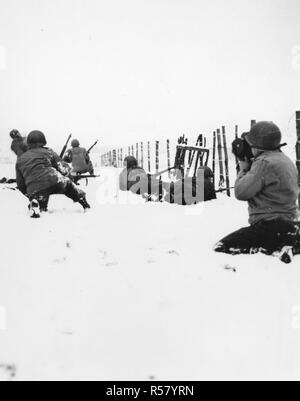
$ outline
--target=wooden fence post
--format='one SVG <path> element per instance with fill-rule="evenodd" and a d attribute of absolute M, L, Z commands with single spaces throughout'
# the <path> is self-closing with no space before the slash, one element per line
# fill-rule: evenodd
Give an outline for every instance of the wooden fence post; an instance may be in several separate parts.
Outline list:
<path fill-rule="evenodd" d="M 296 114 L 296 129 L 297 134 L 296 153 L 296 161 L 298 172 L 298 177 L 299 175 L 298 182 L 300 186 L 300 111 L 297 111 Z M 300 205 L 300 195 L 299 197 L 299 207 Z"/>
<path fill-rule="evenodd" d="M 237 140 L 239 137 L 239 127 L 237 124 L 235 127 L 235 139 Z M 236 158 L 236 169 L 238 175 L 240 172 L 240 166 L 238 158 L 236 156 L 235 160 Z"/>
<path fill-rule="evenodd" d="M 213 161 L 212 168 L 214 177 L 214 181 L 215 181 L 216 165 L 216 131 L 214 131 L 213 134 Z"/>
<path fill-rule="evenodd" d="M 116 167 L 117 167 L 117 151 L 115 150 L 113 150 L 113 166 Z"/>
<path fill-rule="evenodd" d="M 170 141 L 168 138 L 167 143 L 167 168 L 169 169 L 168 174 L 169 178 L 171 178 L 171 163 L 170 148 Z"/>
<path fill-rule="evenodd" d="M 141 166 L 143 169 L 144 165 L 144 146 L 143 142 L 141 142 L 141 146 L 140 150 L 141 154 Z"/>
<path fill-rule="evenodd" d="M 224 148 L 225 162 L 225 166 L 226 180 L 227 194 L 230 198 L 231 195 L 230 184 L 230 180 L 229 163 L 228 150 L 227 145 L 226 130 L 225 126 L 222 127 L 223 141 Z"/>
<path fill-rule="evenodd" d="M 147 147 L 148 164 L 148 171 L 150 174 L 151 170 L 151 146 L 150 142 L 148 142 Z"/>
<path fill-rule="evenodd" d="M 159 171 L 159 141 L 156 141 L 156 173 L 160 172 Z"/>
<path fill-rule="evenodd" d="M 219 189 L 223 189 L 225 181 L 224 173 L 223 156 L 222 145 L 221 130 L 219 129 L 217 129 L 217 136 L 218 146 L 219 164 L 220 176 L 219 185 Z"/>

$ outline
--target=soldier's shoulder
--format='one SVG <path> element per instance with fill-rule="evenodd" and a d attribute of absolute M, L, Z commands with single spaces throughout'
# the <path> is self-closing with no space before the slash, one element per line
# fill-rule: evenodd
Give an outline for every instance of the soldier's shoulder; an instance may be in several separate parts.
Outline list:
<path fill-rule="evenodd" d="M 31 152 L 32 151 L 28 150 L 18 156 L 17 159 L 16 164 L 17 166 L 29 158 L 30 158 Z"/>

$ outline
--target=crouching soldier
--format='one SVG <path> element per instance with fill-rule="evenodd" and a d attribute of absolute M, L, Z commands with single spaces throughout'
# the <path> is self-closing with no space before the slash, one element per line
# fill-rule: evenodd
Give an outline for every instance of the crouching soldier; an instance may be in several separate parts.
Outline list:
<path fill-rule="evenodd" d="M 240 162 L 241 171 L 237 179 L 235 187 L 236 198 L 241 201 L 247 201 L 249 205 L 250 227 L 243 228 L 220 241 L 215 247 L 215 251 L 236 255 L 241 254 L 250 254 L 262 252 L 268 255 L 278 255 L 284 263 L 290 263 L 293 255 L 300 253 L 299 225 L 297 221 L 297 203 L 299 192 L 297 170 L 293 163 L 281 150 L 281 132 L 275 124 L 268 122 L 262 122 L 255 125 L 249 133 L 245 134 L 244 138 L 252 150 L 253 157 L 253 164 L 247 160 Z"/>
<path fill-rule="evenodd" d="M 22 137 L 19 131 L 17 130 L 13 130 L 10 132 L 10 136 L 12 140 L 11 149 L 16 155 L 18 157 L 20 156 L 28 150 L 27 139 L 26 137 Z"/>
<path fill-rule="evenodd" d="M 28 135 L 27 142 L 29 148 L 27 152 L 18 157 L 16 168 L 17 187 L 23 194 L 29 198 L 30 202 L 29 208 L 31 218 L 40 218 L 40 212 L 46 212 L 50 195 L 59 194 L 63 194 L 74 201 L 79 203 L 85 210 L 90 208 L 84 192 L 76 187 L 76 186 L 70 179 L 65 176 L 70 172 L 64 165 L 58 155 L 52 150 L 45 147 L 47 143 L 44 134 L 39 131 L 33 131 Z"/>
<path fill-rule="evenodd" d="M 121 191 L 131 191 L 139 196 L 141 193 L 141 188 L 148 188 L 148 176 L 144 169 L 138 166 L 137 159 L 132 156 L 127 156 L 124 161 L 124 169 L 120 175 L 119 180 L 119 186 Z"/>
<path fill-rule="evenodd" d="M 72 149 L 69 150 L 64 158 L 64 161 L 72 164 L 72 174 L 83 174 L 88 173 L 92 175 L 94 175 L 94 169 L 88 153 L 86 149 L 81 147 L 79 142 L 76 138 L 71 142 Z"/>

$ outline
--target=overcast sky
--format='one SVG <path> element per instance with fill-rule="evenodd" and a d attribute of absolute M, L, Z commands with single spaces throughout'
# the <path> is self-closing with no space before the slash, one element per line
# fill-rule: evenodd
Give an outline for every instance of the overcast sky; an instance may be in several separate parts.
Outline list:
<path fill-rule="evenodd" d="M 245 130 L 252 118 L 272 120 L 279 123 L 287 136 L 288 122 L 300 104 L 300 1 L 296 0 L 53 0 L 0 0 L 0 146 L 8 145 L 7 133 L 14 127 L 26 134 L 33 129 L 44 130 L 51 146 L 57 147 L 63 143 L 68 133 L 74 133 L 87 147 L 98 137 L 105 145 L 126 144 L 140 139 L 174 137 L 184 132 L 192 136 L 201 132 L 209 133 L 219 125 L 226 124 L 231 131 L 236 122 Z M 289 134 L 294 135 L 293 123 Z"/>

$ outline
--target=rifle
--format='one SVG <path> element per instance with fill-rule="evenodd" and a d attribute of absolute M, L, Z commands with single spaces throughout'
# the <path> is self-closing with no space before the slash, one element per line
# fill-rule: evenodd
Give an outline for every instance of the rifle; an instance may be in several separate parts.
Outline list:
<path fill-rule="evenodd" d="M 83 179 L 96 178 L 100 177 L 100 175 L 93 175 L 89 174 L 91 175 L 77 174 L 79 175 L 72 176 L 72 178 L 73 182 L 77 184 L 79 181 Z"/>
<path fill-rule="evenodd" d="M 231 190 L 231 189 L 235 189 L 235 187 L 231 187 L 229 188 L 225 188 L 214 191 L 217 193 L 220 193 Z"/>
<path fill-rule="evenodd" d="M 171 167 L 169 168 L 168 168 L 164 170 L 154 174 L 151 174 L 152 177 L 155 178 L 160 176 L 165 173 L 169 172 L 177 168 L 175 167 Z"/>
<path fill-rule="evenodd" d="M 99 141 L 98 140 L 88 149 L 87 154 L 88 156 L 89 154 L 92 150 L 98 143 Z"/>
<path fill-rule="evenodd" d="M 68 146 L 70 139 L 71 141 L 72 135 L 73 134 L 70 134 L 60 154 L 60 158 L 62 159 L 63 158 Z"/>

